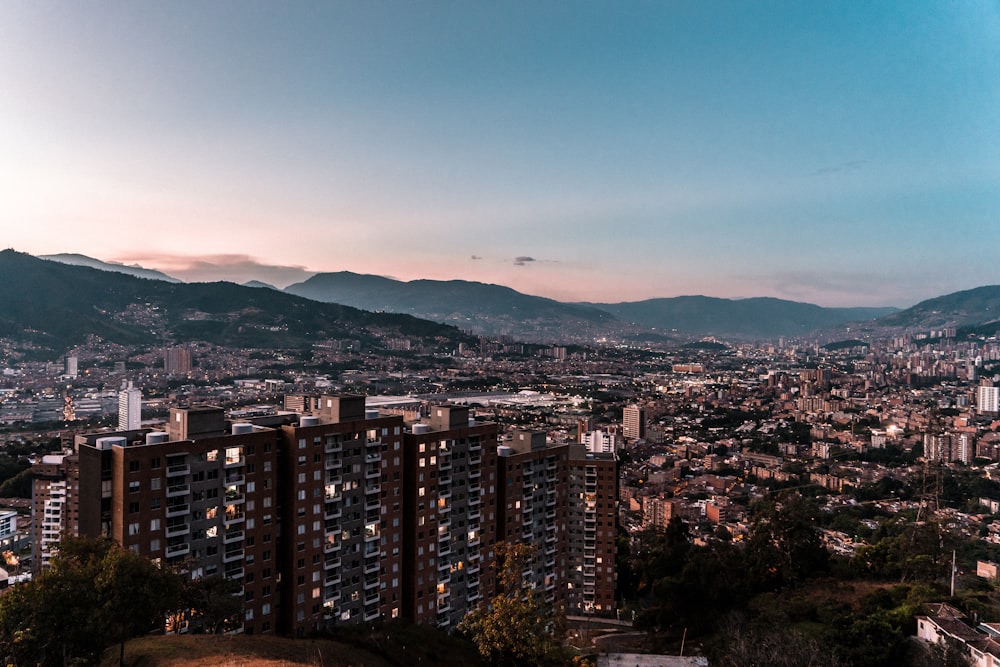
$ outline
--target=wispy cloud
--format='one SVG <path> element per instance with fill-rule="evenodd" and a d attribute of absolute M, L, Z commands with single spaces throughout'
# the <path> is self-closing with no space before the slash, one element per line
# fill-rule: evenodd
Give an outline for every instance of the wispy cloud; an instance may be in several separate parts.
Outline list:
<path fill-rule="evenodd" d="M 830 175 L 843 172 L 851 172 L 860 170 L 867 164 L 868 160 L 853 160 L 834 165 L 823 167 L 811 173 L 810 175 L 817 176 Z"/>
<path fill-rule="evenodd" d="M 283 288 L 293 283 L 302 281 L 317 273 L 302 266 L 290 266 L 269 264 L 249 255 L 233 254 L 213 254 L 196 256 L 178 255 L 135 255 L 117 258 L 113 261 L 136 264 L 150 268 L 155 268 L 188 282 L 230 281 L 240 283 L 256 280 Z"/>
<path fill-rule="evenodd" d="M 516 266 L 524 266 L 528 264 L 536 261 L 535 258 L 528 256 L 519 256 L 514 259 L 513 264 Z"/>

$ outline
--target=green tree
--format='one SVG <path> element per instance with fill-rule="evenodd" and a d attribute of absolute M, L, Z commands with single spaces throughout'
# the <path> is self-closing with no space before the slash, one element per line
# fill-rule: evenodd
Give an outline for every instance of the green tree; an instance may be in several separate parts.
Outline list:
<path fill-rule="evenodd" d="M 153 630 L 176 603 L 180 585 L 178 576 L 161 569 L 151 562 L 106 539 L 63 538 L 51 568 L 27 583 L 19 585 L 0 598 L 0 655 L 13 665 L 77 665 L 96 664 L 103 650 L 117 643 L 121 646 L 120 659 L 122 663 L 124 641 Z"/>
<path fill-rule="evenodd" d="M 568 662 L 569 656 L 559 640 L 564 623 L 561 613 L 545 603 L 541 596 L 522 576 L 525 567 L 530 563 L 535 551 L 530 545 L 522 544 L 510 545 L 501 543 L 497 545 L 496 567 L 502 592 L 487 603 L 482 604 L 466 616 L 458 626 L 459 631 L 473 640 L 482 656 L 491 664 L 500 667 L 561 665 Z"/>

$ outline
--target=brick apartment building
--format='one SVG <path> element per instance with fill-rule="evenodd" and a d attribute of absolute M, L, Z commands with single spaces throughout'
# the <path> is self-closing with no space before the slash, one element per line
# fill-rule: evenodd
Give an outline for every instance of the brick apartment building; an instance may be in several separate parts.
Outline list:
<path fill-rule="evenodd" d="M 194 577 L 218 574 L 241 583 L 243 632 L 303 635 L 328 625 L 400 617 L 444 628 L 454 627 L 469 610 L 495 593 L 494 550 L 496 540 L 527 541 L 539 547 L 530 578 L 552 601 L 567 605 L 567 610 L 611 614 L 614 609 L 616 462 L 613 454 L 588 454 L 582 445 L 545 446 L 544 434 L 528 434 L 526 440 L 497 448 L 498 425 L 471 420 L 468 407 L 432 406 L 429 419 L 414 423 L 366 408 L 363 396 L 288 397 L 285 410 L 228 421 L 222 408 L 207 406 L 171 409 L 166 431 L 130 431 L 77 435 L 73 455 L 47 457 L 34 468 L 35 564 L 44 567 L 62 533 L 109 537 L 143 555 L 183 568 Z"/>

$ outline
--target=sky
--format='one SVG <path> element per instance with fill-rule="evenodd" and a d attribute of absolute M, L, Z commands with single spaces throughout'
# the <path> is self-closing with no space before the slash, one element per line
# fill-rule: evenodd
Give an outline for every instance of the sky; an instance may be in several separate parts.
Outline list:
<path fill-rule="evenodd" d="M 694 1 L 318 1 L 260 2 L 0 0 L 0 245 L 36 255 L 71 253 L 162 270 L 183 280 L 262 280 L 282 287 L 317 272 L 343 270 L 394 277 L 477 280 L 566 301 L 616 302 L 694 294 L 733 298 L 770 296 L 831 306 L 909 306 L 923 299 L 1000 281 L 1000 4 L 994 0 L 952 2 Z"/>

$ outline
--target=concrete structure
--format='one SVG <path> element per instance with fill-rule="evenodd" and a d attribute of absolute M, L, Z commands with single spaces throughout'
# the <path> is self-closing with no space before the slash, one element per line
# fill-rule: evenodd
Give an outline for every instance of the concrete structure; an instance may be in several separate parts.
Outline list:
<path fill-rule="evenodd" d="M 994 415 L 1000 412 L 1000 387 L 985 385 L 981 385 L 977 387 L 977 411 L 981 414 L 987 414 Z"/>
<path fill-rule="evenodd" d="M 121 431 L 129 431 L 141 429 L 141 415 L 142 395 L 141 390 L 134 388 L 130 380 L 128 386 L 120 391 L 118 397 L 118 429 Z"/>
<path fill-rule="evenodd" d="M 623 413 L 623 435 L 627 440 L 644 439 L 646 434 L 646 419 L 645 410 L 637 405 L 629 405 L 624 408 Z"/>

